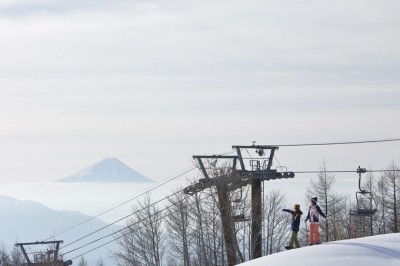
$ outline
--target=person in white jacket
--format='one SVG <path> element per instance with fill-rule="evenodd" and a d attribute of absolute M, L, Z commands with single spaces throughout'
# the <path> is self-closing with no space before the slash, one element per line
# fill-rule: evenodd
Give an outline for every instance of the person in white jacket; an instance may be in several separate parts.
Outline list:
<path fill-rule="evenodd" d="M 309 208 L 308 214 L 306 218 L 305 222 L 310 221 L 310 222 L 309 245 L 320 244 L 321 244 L 319 229 L 319 215 L 320 215 L 326 219 L 326 215 L 322 212 L 321 208 L 317 205 L 317 197 L 313 197 L 311 200 L 311 205 Z"/>

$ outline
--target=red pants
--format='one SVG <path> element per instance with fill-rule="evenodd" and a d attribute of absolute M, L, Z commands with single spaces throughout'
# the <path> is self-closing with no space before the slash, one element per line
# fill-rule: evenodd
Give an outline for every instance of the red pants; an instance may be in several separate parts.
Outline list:
<path fill-rule="evenodd" d="M 322 242 L 320 241 L 319 224 L 317 223 L 310 223 L 310 229 L 309 240 L 309 244 L 314 244 Z M 314 235 L 315 233 L 315 237 L 314 239 Z"/>

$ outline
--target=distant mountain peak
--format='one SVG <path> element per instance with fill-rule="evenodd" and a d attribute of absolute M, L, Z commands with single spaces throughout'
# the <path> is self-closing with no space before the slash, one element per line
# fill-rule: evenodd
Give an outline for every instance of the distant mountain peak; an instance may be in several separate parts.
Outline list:
<path fill-rule="evenodd" d="M 101 183 L 136 183 L 153 182 L 151 179 L 142 175 L 128 166 L 118 159 L 114 157 L 110 158 L 106 158 L 80 171 L 75 174 L 71 175 L 56 181 L 57 182 L 73 182 L 78 183 L 82 182 Z"/>

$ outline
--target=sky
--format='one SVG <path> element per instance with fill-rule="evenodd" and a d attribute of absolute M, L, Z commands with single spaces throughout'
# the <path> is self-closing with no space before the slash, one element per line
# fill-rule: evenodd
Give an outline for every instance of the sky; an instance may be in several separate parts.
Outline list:
<path fill-rule="evenodd" d="M 230 152 L 232 145 L 251 145 L 253 141 L 261 145 L 267 145 L 400 138 L 400 33 L 399 2 L 394 0 L 350 0 L 346 1 L 280 0 L 229 1 L 125 0 L 0 0 L 0 183 L 37 182 L 51 182 L 75 173 L 96 162 L 108 157 L 116 157 L 140 173 L 157 181 L 177 175 L 193 166 L 192 155 L 209 155 Z M 279 161 L 293 171 L 318 170 L 322 160 L 326 160 L 329 170 L 354 170 L 359 165 L 373 169 L 382 169 L 392 161 L 400 162 L 400 142 L 385 143 L 342 146 L 292 148 L 282 147 L 277 154 Z"/>
<path fill-rule="evenodd" d="M 241 264 L 243 266 L 255 266 L 272 265 L 281 266 L 294 264 L 301 266 L 318 266 L 316 265 L 333 266 L 339 265 L 348 266 L 354 266 L 377 265 L 393 266 L 398 265 L 400 258 L 400 233 L 369 237 L 331 242 L 319 245 L 292 250 L 278 253 Z"/>

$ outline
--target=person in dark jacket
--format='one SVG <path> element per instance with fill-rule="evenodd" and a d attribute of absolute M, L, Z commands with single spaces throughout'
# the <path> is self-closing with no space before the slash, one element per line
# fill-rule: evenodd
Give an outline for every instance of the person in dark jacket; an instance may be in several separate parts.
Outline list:
<path fill-rule="evenodd" d="M 299 231 L 301 216 L 303 214 L 301 210 L 300 211 L 300 206 L 299 204 L 295 204 L 294 206 L 294 210 L 287 209 L 283 209 L 283 211 L 288 212 L 292 215 L 291 226 L 291 230 L 292 232 L 290 240 L 288 246 L 285 247 L 285 249 L 289 249 L 298 248 L 300 247 L 298 240 L 297 235 Z"/>
<path fill-rule="evenodd" d="M 306 223 L 309 219 L 310 221 L 310 226 L 309 241 L 309 245 L 320 244 L 321 244 L 319 229 L 319 215 L 320 215 L 326 219 L 326 215 L 322 212 L 321 208 L 317 205 L 317 197 L 315 197 L 311 199 L 311 205 L 309 209 L 308 214 L 305 221 Z M 314 240 L 314 236 L 315 234 L 315 238 Z"/>

